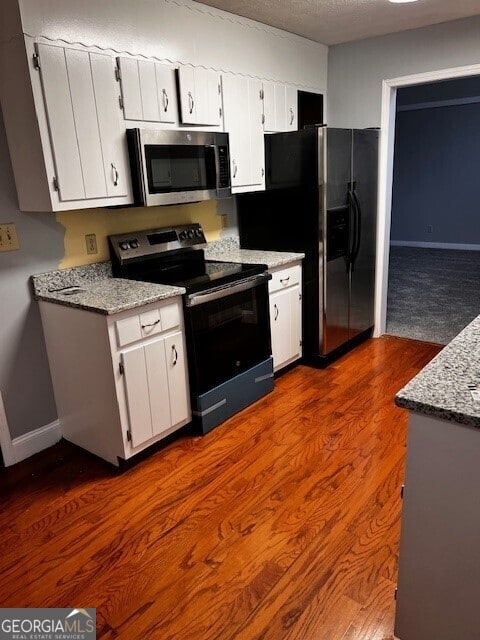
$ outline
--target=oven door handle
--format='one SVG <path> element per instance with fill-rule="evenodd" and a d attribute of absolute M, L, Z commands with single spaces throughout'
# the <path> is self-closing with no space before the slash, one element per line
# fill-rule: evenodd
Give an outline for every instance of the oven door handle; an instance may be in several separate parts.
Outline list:
<path fill-rule="evenodd" d="M 258 286 L 267 282 L 273 277 L 268 273 L 263 273 L 243 280 L 208 292 L 188 295 L 185 302 L 187 308 L 203 304 L 223 298 Z"/>

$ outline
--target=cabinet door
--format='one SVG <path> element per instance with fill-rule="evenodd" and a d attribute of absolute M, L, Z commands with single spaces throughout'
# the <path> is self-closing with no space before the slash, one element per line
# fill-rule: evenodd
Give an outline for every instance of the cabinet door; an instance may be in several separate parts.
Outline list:
<path fill-rule="evenodd" d="M 41 44 L 37 44 L 36 49 L 39 56 L 42 85 L 56 170 L 56 176 L 59 186 L 59 196 L 62 201 L 85 199 L 85 192 L 76 130 L 64 49 L 59 47 Z"/>
<path fill-rule="evenodd" d="M 286 129 L 287 131 L 294 130 L 298 130 L 298 102 L 297 89 L 293 87 L 287 86 L 286 89 L 286 118 L 287 116 Z"/>
<path fill-rule="evenodd" d="M 120 72 L 124 114 L 124 118 L 128 120 L 137 120 L 141 121 L 143 117 L 139 69 L 137 60 L 129 58 L 118 58 L 117 62 Z"/>
<path fill-rule="evenodd" d="M 125 389 L 126 393 L 131 437 L 132 445 L 134 448 L 153 438 L 152 422 L 150 408 L 150 398 L 144 347 L 141 346 L 121 354 L 124 370 Z"/>
<path fill-rule="evenodd" d="M 265 132 L 276 132 L 275 123 L 275 85 L 271 82 L 264 82 L 262 87 L 263 93 L 263 128 Z"/>
<path fill-rule="evenodd" d="M 249 138 L 250 146 L 250 160 L 249 165 L 250 171 L 249 184 L 256 185 L 262 184 L 264 180 L 265 168 L 264 134 L 262 122 L 262 111 L 263 107 L 261 97 L 261 92 L 262 86 L 260 81 L 248 80 L 248 94 L 249 98 L 248 111 Z"/>
<path fill-rule="evenodd" d="M 214 125 L 221 125 L 221 77 L 219 73 L 208 69 L 203 76 L 206 82 L 207 92 L 207 102 L 208 104 L 205 124 Z"/>
<path fill-rule="evenodd" d="M 171 419 L 171 424 L 175 425 L 190 418 L 190 410 L 189 389 L 187 373 L 187 367 L 183 333 L 178 332 L 165 339 L 165 351 L 166 357 Z"/>
<path fill-rule="evenodd" d="M 159 105 L 158 100 L 156 77 L 155 63 L 147 61 L 138 61 L 138 67 L 140 86 L 140 90 L 142 106 L 142 120 L 156 122 L 160 121 Z"/>
<path fill-rule="evenodd" d="M 223 91 L 224 125 L 225 129 L 229 134 L 231 173 L 231 179 L 232 187 L 250 185 L 250 136 L 248 79 L 243 77 L 225 73 L 223 77 Z"/>
<path fill-rule="evenodd" d="M 270 295 L 270 312 L 271 326 L 272 348 L 274 363 L 274 369 L 277 370 L 300 356 L 301 350 L 300 342 L 301 330 L 301 315 L 299 292 L 299 287 L 291 287 L 287 289 L 279 291 Z"/>
<path fill-rule="evenodd" d="M 158 435 L 170 427 L 172 423 L 170 410 L 169 387 L 167 373 L 167 367 L 165 351 L 165 340 L 161 339 L 145 346 L 145 360 L 146 364 L 152 429 L 153 436 Z"/>
<path fill-rule="evenodd" d="M 178 117 L 176 93 L 175 71 L 173 67 L 159 63 L 155 63 L 156 80 L 157 88 L 157 97 L 161 122 L 170 123 L 175 123 Z"/>
<path fill-rule="evenodd" d="M 283 132 L 287 130 L 287 113 L 286 94 L 286 86 L 279 83 L 275 83 L 275 131 L 279 132 Z"/>
<path fill-rule="evenodd" d="M 185 124 L 197 124 L 197 117 L 195 91 L 195 71 L 193 67 L 181 66 L 178 70 L 180 107 L 181 109 L 181 121 Z"/>
<path fill-rule="evenodd" d="M 124 124 L 118 100 L 118 87 L 115 77 L 115 61 L 108 55 L 89 53 L 94 89 L 103 159 L 104 172 L 106 181 L 107 195 L 111 197 L 128 195 L 129 189 L 129 167 Z"/>
<path fill-rule="evenodd" d="M 68 76 L 78 144 L 86 198 L 99 198 L 107 195 L 100 138 L 92 76 L 90 64 L 90 58 L 88 52 L 70 49 L 65 49 Z"/>

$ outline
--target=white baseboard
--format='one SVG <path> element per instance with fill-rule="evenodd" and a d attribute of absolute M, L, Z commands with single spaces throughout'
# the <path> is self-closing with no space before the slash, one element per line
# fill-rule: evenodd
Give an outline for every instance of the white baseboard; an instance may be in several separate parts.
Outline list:
<path fill-rule="evenodd" d="M 471 244 L 449 243 L 421 242 L 411 241 L 395 240 L 390 242 L 390 246 L 397 246 L 412 247 L 421 248 L 444 249 L 457 250 L 480 251 L 480 244 Z"/>
<path fill-rule="evenodd" d="M 12 440 L 12 446 L 14 454 L 14 463 L 17 463 L 57 443 L 62 437 L 60 422 L 57 420 L 49 424 Z"/>

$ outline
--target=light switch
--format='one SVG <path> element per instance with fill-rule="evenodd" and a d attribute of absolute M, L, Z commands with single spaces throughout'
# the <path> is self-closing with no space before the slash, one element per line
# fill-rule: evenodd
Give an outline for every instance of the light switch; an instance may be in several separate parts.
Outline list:
<path fill-rule="evenodd" d="M 19 249 L 19 244 L 17 235 L 15 225 L 14 223 L 0 223 L 0 252 L 13 251 Z"/>

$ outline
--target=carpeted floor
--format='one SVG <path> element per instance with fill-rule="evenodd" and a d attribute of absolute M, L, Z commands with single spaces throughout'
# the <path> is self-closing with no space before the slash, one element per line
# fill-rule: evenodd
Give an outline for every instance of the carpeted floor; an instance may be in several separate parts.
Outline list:
<path fill-rule="evenodd" d="M 387 334 L 442 344 L 447 344 L 472 320 L 480 313 L 480 251 L 466 251 L 401 247 L 391 247 L 387 315 Z"/>

